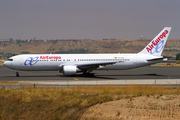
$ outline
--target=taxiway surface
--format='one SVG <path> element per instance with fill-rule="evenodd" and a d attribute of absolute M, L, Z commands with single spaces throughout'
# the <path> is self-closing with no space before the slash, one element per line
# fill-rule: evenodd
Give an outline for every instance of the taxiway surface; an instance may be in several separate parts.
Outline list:
<path fill-rule="evenodd" d="M 95 76 L 84 76 L 81 74 L 72 75 L 66 76 L 61 73 L 58 73 L 58 71 L 19 71 L 20 77 L 15 77 L 15 71 L 2 66 L 0 66 L 0 81 L 24 81 L 32 84 L 34 83 L 48 86 L 49 85 L 58 85 L 63 86 L 72 85 L 117 85 L 134 84 L 138 84 L 142 85 L 158 83 L 161 84 L 167 84 L 165 85 L 172 84 L 178 86 L 180 85 L 180 67 L 169 67 L 159 66 L 143 67 L 134 69 L 126 70 L 111 70 L 107 71 L 103 70 L 97 70 L 93 71 L 94 75 Z"/>
<path fill-rule="evenodd" d="M 58 71 L 19 71 L 20 77 L 15 77 L 15 71 L 5 67 L 1 66 L 0 67 L 0 81 L 23 81 L 40 80 L 38 81 L 44 80 L 42 81 L 49 80 L 55 80 L 64 81 L 68 80 L 72 81 L 77 80 L 81 81 L 82 80 L 86 81 L 87 80 L 95 80 L 99 79 L 104 80 L 115 80 L 134 79 L 180 79 L 180 67 L 169 67 L 159 66 L 143 67 L 134 69 L 126 70 L 107 70 L 109 71 L 103 70 L 93 70 L 94 76 L 84 76 L 81 74 L 71 75 L 67 76 L 62 74 L 63 73 L 58 73 Z"/>

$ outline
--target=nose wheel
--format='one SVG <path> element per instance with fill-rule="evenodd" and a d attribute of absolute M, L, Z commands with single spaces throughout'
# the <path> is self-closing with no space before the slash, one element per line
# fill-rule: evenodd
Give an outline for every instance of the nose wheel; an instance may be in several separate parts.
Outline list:
<path fill-rule="evenodd" d="M 16 77 L 19 77 L 19 72 L 17 70 L 15 71 Z"/>
<path fill-rule="evenodd" d="M 19 77 L 19 75 L 20 74 L 16 73 L 16 77 Z"/>

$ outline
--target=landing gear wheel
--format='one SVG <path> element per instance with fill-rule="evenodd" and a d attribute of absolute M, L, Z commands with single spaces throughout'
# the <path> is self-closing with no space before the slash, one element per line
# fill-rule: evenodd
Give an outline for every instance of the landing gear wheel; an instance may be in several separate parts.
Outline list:
<path fill-rule="evenodd" d="M 88 75 L 94 77 L 94 73 L 91 73 Z"/>
<path fill-rule="evenodd" d="M 86 76 L 94 76 L 94 73 L 83 72 L 83 75 Z"/>
<path fill-rule="evenodd" d="M 85 72 L 83 72 L 83 75 L 87 75 L 87 73 Z"/>
<path fill-rule="evenodd" d="M 16 77 L 19 77 L 19 74 L 17 72 Z"/>
<path fill-rule="evenodd" d="M 15 70 L 16 77 L 19 77 L 19 74 L 18 70 Z"/>

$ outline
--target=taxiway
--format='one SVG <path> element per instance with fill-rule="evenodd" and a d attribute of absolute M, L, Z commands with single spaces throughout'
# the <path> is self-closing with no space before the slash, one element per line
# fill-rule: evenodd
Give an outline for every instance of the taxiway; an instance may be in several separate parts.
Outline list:
<path fill-rule="evenodd" d="M 94 75 L 95 76 L 84 76 L 81 74 L 72 75 L 68 76 L 65 76 L 57 71 L 20 71 L 20 77 L 15 77 L 15 73 L 14 70 L 9 69 L 2 66 L 0 66 L 0 81 L 17 81 L 21 83 L 26 83 L 39 85 L 46 86 L 67 86 L 88 85 L 127 85 L 131 84 L 140 85 L 154 85 L 152 84 L 161 85 L 174 85 L 179 86 L 180 84 L 180 77 L 179 70 L 180 72 L 180 67 L 169 67 L 159 66 L 143 67 L 134 69 L 126 70 L 111 70 L 107 71 L 103 70 L 97 70 L 93 71 Z"/>

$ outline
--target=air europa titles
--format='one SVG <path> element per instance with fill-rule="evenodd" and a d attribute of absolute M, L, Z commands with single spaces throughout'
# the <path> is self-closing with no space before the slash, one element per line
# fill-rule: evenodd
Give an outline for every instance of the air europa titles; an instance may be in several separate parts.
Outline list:
<path fill-rule="evenodd" d="M 150 45 L 147 46 L 146 49 L 148 52 L 152 50 L 165 36 L 166 38 L 166 34 L 168 34 L 168 31 L 166 29 L 157 39 L 152 41 L 150 44 Z"/>
<path fill-rule="evenodd" d="M 59 56 L 40 56 L 40 59 L 57 59 L 55 60 L 60 59 L 62 58 Z"/>

